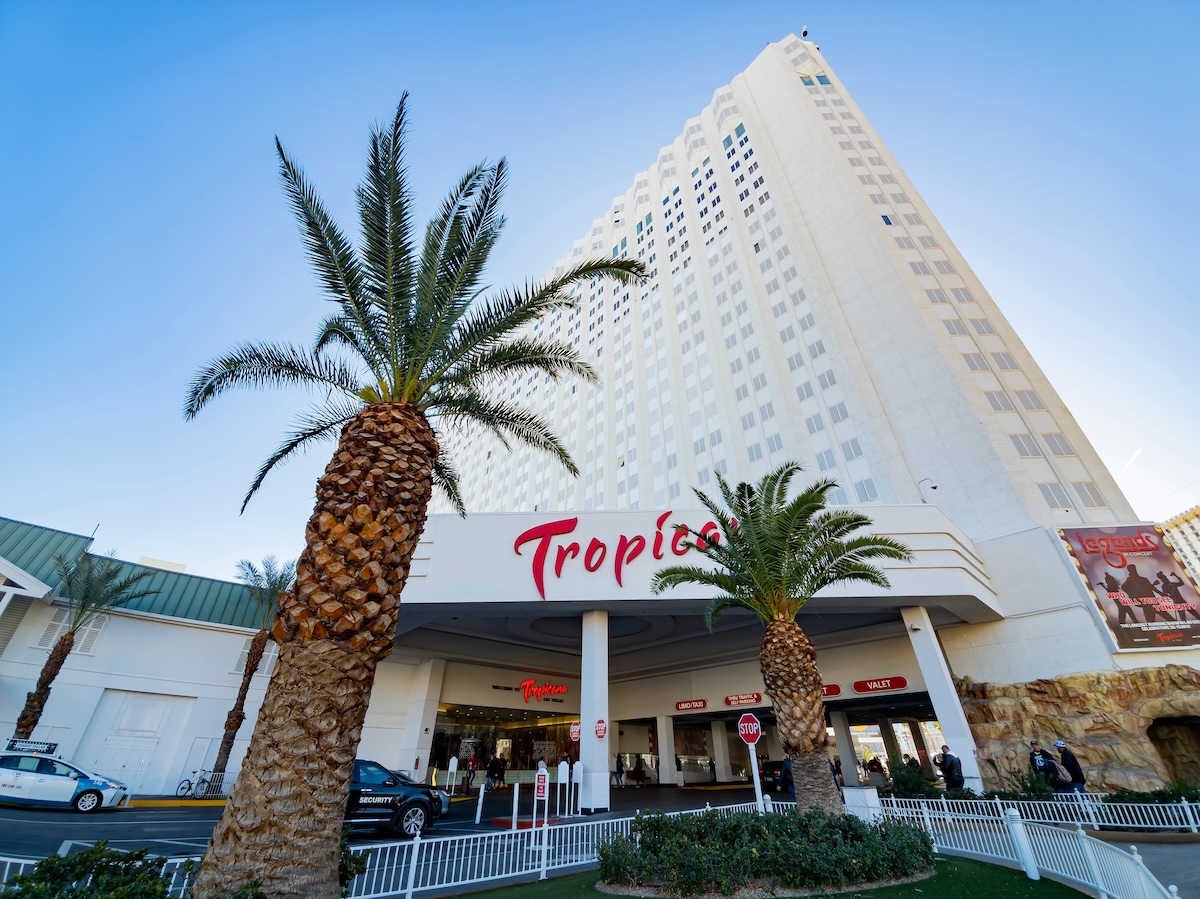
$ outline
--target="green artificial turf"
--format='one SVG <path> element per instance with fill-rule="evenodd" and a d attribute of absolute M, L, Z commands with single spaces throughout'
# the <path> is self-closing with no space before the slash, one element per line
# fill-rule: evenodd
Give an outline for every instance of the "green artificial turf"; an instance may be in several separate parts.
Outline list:
<path fill-rule="evenodd" d="M 840 899 L 1078 899 L 1082 894 L 1070 888 L 1048 880 L 1030 881 L 1022 872 L 984 863 L 957 859 L 945 859 L 937 863 L 937 873 L 934 877 L 914 884 L 873 890 L 861 890 L 835 894 Z M 594 871 L 474 894 L 484 899 L 588 899 L 608 895 L 593 889 L 598 876 Z"/>

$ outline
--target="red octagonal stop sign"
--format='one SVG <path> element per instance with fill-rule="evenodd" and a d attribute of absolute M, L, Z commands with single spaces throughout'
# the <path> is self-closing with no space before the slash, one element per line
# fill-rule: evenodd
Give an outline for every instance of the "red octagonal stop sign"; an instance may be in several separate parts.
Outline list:
<path fill-rule="evenodd" d="M 758 742 L 762 734 L 761 726 L 758 718 L 751 713 L 746 713 L 739 718 L 738 728 L 739 734 L 742 740 L 748 745 L 753 745 Z"/>

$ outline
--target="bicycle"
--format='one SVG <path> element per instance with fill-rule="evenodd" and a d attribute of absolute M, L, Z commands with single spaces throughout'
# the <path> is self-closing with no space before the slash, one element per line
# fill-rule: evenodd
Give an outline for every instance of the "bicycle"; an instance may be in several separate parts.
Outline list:
<path fill-rule="evenodd" d="M 192 777 L 181 780 L 176 789 L 176 796 L 181 798 L 191 796 L 198 798 L 205 798 L 211 789 L 211 771 L 206 769 L 200 769 L 192 772 Z"/>

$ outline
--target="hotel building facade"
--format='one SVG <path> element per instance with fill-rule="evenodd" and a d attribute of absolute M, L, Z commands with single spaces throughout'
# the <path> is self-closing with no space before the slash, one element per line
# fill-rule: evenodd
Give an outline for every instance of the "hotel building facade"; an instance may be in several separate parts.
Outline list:
<path fill-rule="evenodd" d="M 583 470 L 576 480 L 535 452 L 505 449 L 478 432 L 443 436 L 461 473 L 470 518 L 432 514 L 407 589 L 396 652 L 380 669 L 361 752 L 422 778 L 478 751 L 502 752 L 517 768 L 565 754 L 583 760 L 585 808 L 605 809 L 615 753 L 663 784 L 743 777 L 749 764 L 732 723 L 749 708 L 765 719 L 769 755 L 781 754 L 757 665 L 760 623 L 732 613 L 711 634 L 703 625 L 704 594 L 649 595 L 650 577 L 679 553 L 674 526 L 704 527 L 693 487 L 713 494 L 717 472 L 730 481 L 755 480 L 788 458 L 840 483 L 834 500 L 859 507 L 914 550 L 915 562 L 890 567 L 891 591 L 851 587 L 818 596 L 798 618 L 816 646 L 838 757 L 851 784 L 865 753 L 913 752 L 927 765 L 944 739 L 962 758 L 969 785 L 995 785 L 1007 767 L 1023 764 L 1029 738 L 1068 737 L 1100 786 L 1143 786 L 1192 772 L 1200 656 L 1196 589 L 1158 528 L 1140 521 L 1069 411 L 816 46 L 791 36 L 773 44 L 723 88 L 557 261 L 550 275 L 597 255 L 640 259 L 650 274 L 645 284 L 580 284 L 576 304 L 539 325 L 537 335 L 572 343 L 600 372 L 599 386 L 528 377 L 497 389 L 550 419 Z M 187 575 L 163 572 L 171 589 L 109 619 L 113 673 L 83 651 L 71 656 L 42 727 L 82 764 L 101 765 L 106 745 L 143 771 L 143 789 L 154 792 L 212 758 L 247 631 L 219 586 L 205 600 Z M 16 712 L 44 657 L 56 607 L 46 603 L 45 554 L 31 545 L 71 537 L 11 521 L 10 545 L 1 538 L 0 725 Z M 179 675 L 180 653 L 129 652 L 149 627 L 183 642 L 224 640 L 222 653 L 198 654 Z"/>

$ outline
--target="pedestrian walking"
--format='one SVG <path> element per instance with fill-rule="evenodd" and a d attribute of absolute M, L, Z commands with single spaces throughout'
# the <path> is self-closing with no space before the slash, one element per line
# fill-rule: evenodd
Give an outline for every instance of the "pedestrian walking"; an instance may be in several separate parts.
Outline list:
<path fill-rule="evenodd" d="M 615 768 L 617 785 L 620 789 L 624 787 L 625 768 L 623 759 L 621 755 L 617 753 L 616 760 L 616 766 Z"/>
<path fill-rule="evenodd" d="M 1056 761 L 1050 752 L 1041 748 L 1039 741 L 1035 739 L 1030 741 L 1031 750 L 1029 754 L 1031 772 L 1042 779 L 1053 788 L 1056 768 Z"/>
<path fill-rule="evenodd" d="M 1055 747 L 1060 753 L 1060 764 L 1067 771 L 1071 778 L 1069 786 L 1070 791 L 1080 794 L 1086 793 L 1085 787 L 1086 781 L 1084 772 L 1077 758 L 1062 739 L 1055 742 Z"/>

